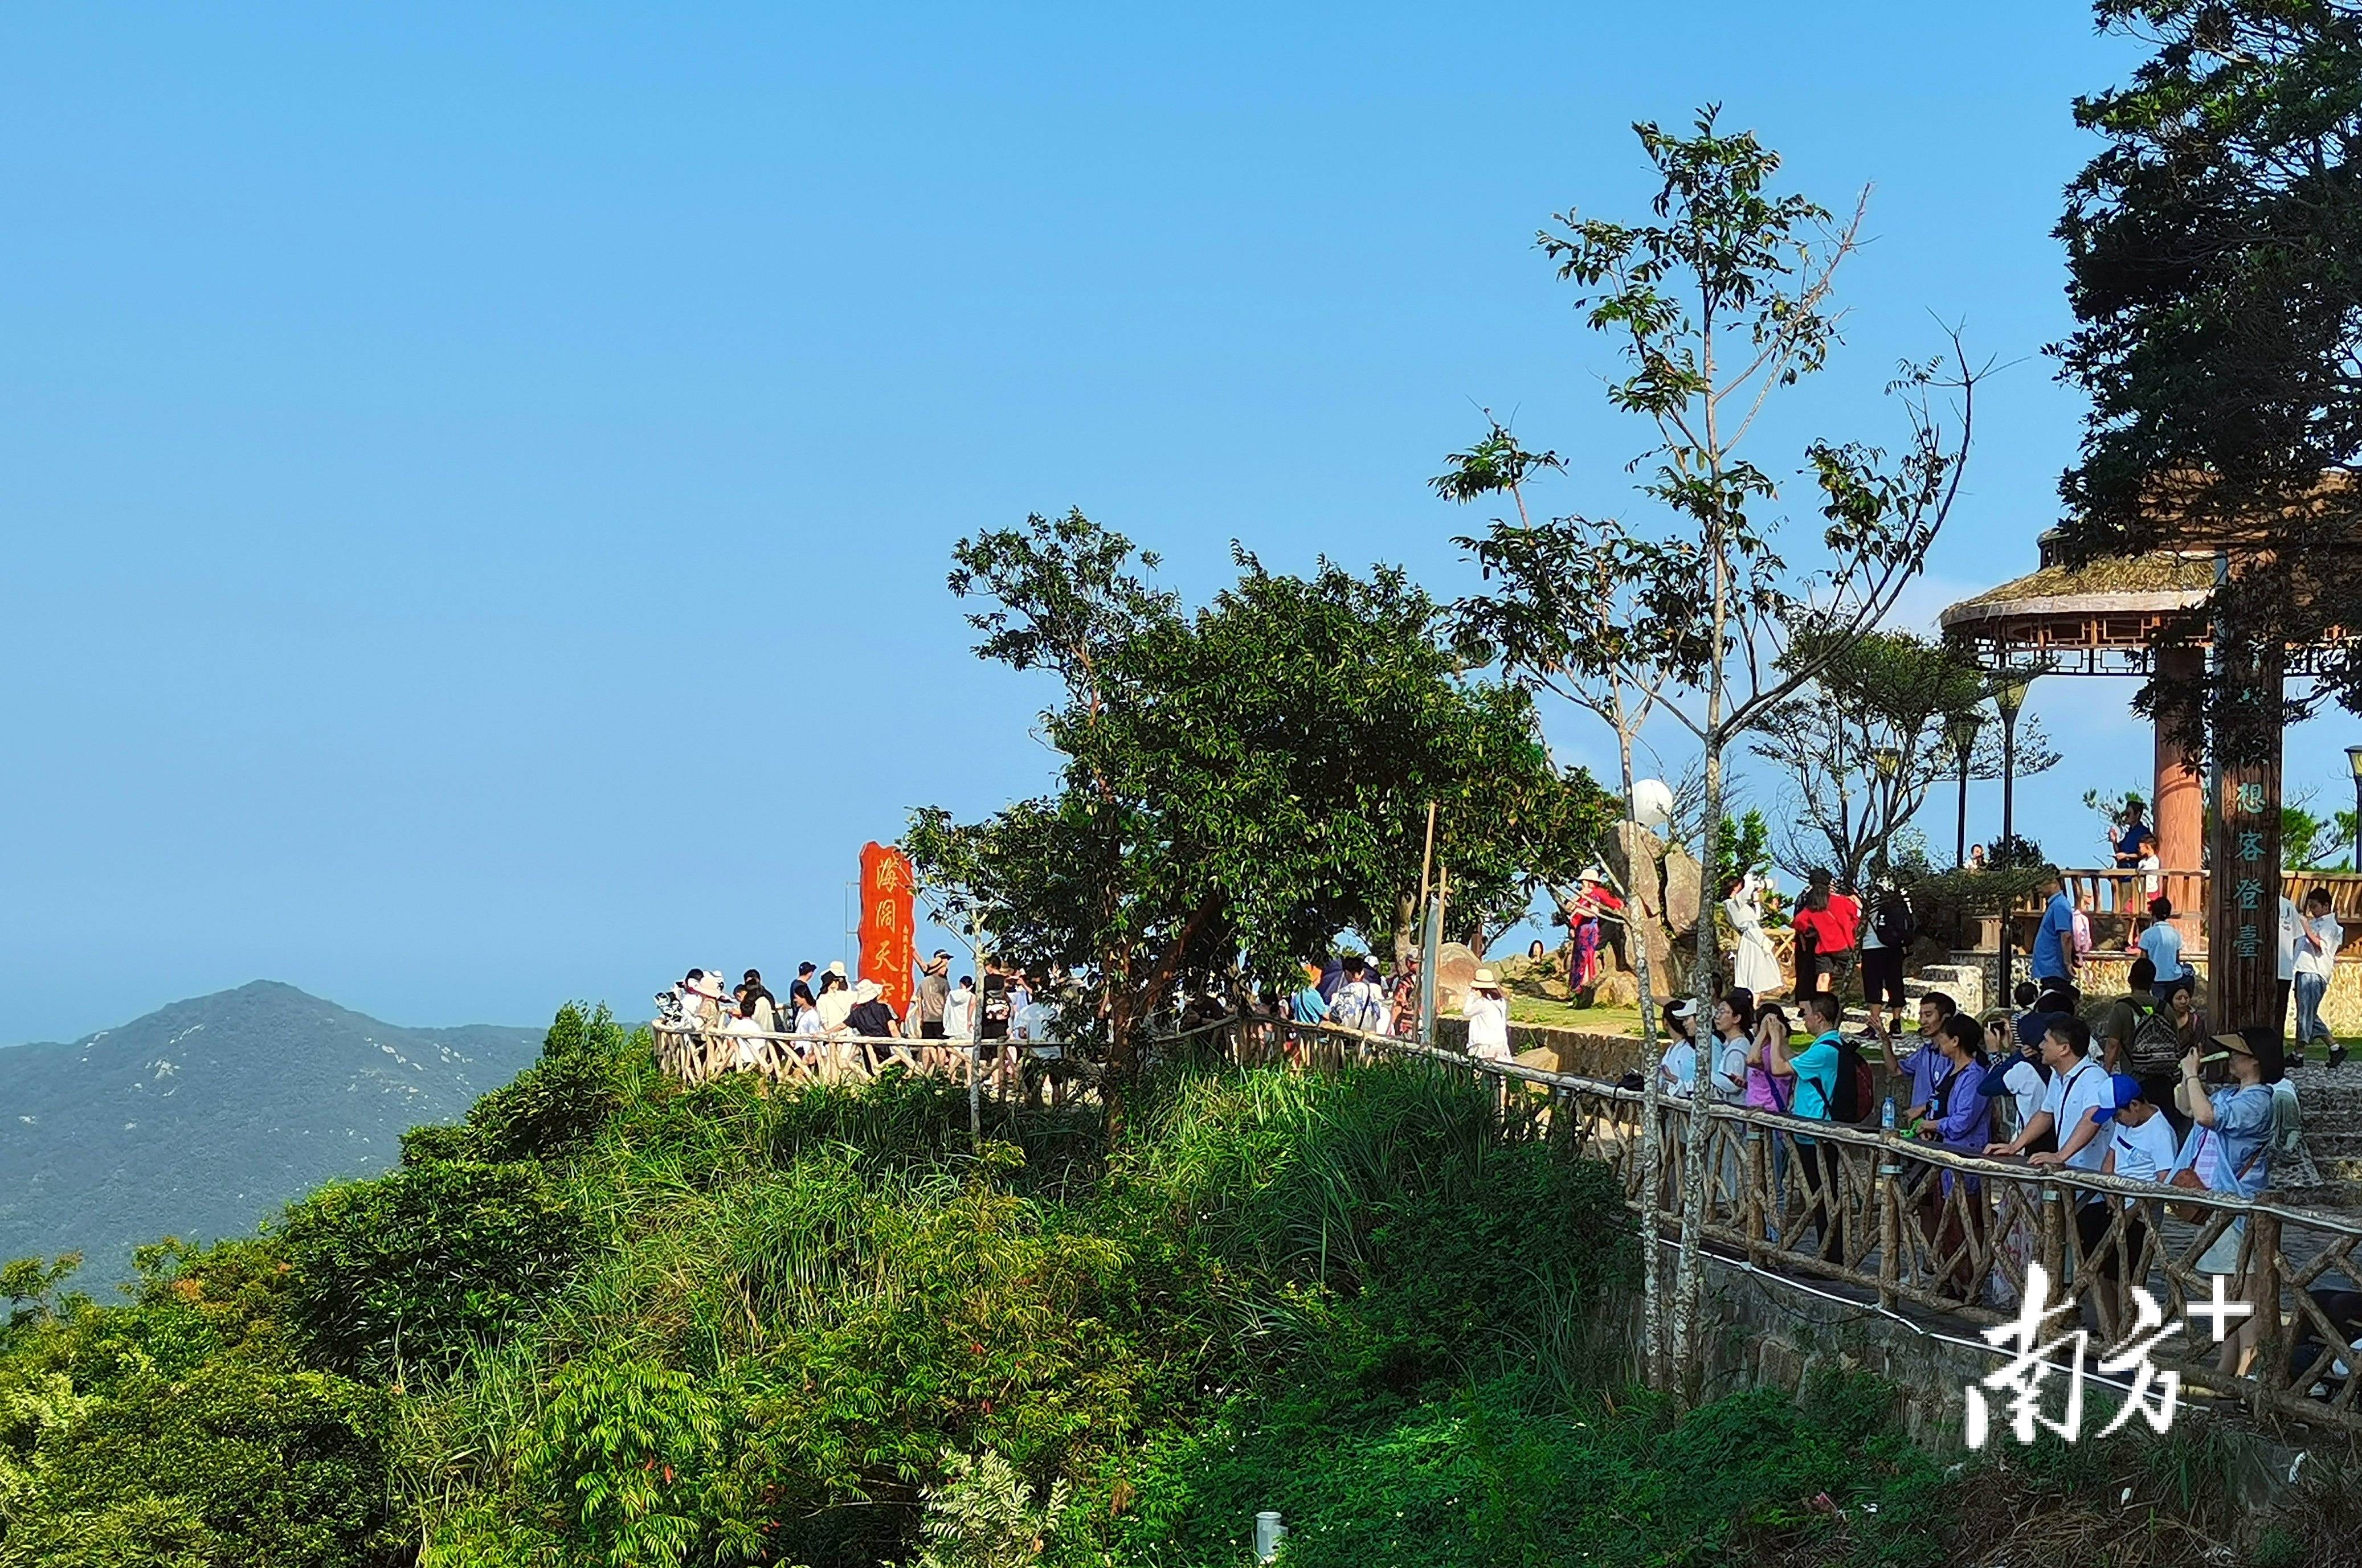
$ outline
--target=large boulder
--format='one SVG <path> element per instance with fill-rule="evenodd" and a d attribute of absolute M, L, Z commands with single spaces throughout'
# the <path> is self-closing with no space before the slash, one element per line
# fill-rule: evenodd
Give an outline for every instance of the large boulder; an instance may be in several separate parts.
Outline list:
<path fill-rule="evenodd" d="M 1703 866 L 1678 845 L 1668 850 L 1663 858 L 1663 901 L 1666 922 L 1673 934 L 1685 936 L 1694 932 L 1700 912 L 1704 874 Z"/>

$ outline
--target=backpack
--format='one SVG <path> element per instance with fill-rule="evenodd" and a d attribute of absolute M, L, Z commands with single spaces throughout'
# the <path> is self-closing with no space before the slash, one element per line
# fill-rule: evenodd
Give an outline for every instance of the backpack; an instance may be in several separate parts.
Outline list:
<path fill-rule="evenodd" d="M 1872 923 L 1879 941 L 1889 949 L 1905 950 L 1910 947 L 1915 933 L 1914 918 L 1907 905 L 1898 900 L 1891 906 L 1882 904 Z"/>
<path fill-rule="evenodd" d="M 1841 1037 L 1838 1051 L 1838 1083 L 1836 1101 L 1831 1108 L 1834 1120 L 1851 1124 L 1864 1124 L 1875 1114 L 1874 1082 L 1871 1067 L 1854 1043 Z"/>
<path fill-rule="evenodd" d="M 1838 1041 L 1835 1079 L 1833 1086 L 1822 1086 L 1829 1121 L 1856 1126 L 1867 1121 L 1872 1112 L 1874 1085 L 1871 1068 L 1856 1044 L 1840 1034 Z"/>
<path fill-rule="evenodd" d="M 2180 1034 L 2169 1010 L 2153 1003 L 2144 1009 L 2137 1001 L 2132 1003 L 2136 1021 L 2128 1045 L 2132 1076 L 2144 1077 L 2173 1073 L 2184 1048 Z"/>

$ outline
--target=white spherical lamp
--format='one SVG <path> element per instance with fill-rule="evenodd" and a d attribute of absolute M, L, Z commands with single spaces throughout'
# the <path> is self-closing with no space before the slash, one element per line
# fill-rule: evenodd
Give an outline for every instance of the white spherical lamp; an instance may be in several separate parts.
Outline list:
<path fill-rule="evenodd" d="M 1652 833 L 1662 834 L 1672 822 L 1674 801 L 1672 790 L 1662 780 L 1651 778 L 1638 781 L 1634 784 L 1631 803 L 1633 820 Z"/>

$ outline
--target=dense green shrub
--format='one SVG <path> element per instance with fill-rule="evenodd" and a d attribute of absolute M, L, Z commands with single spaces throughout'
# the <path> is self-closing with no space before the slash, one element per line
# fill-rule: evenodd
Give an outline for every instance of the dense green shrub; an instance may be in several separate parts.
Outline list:
<path fill-rule="evenodd" d="M 414 1165 L 439 1161 L 512 1162 L 528 1159 L 560 1161 L 580 1153 L 595 1139 L 623 1102 L 627 1066 L 635 1044 L 603 1006 L 589 1012 L 570 1002 L 561 1009 L 545 1039 L 541 1059 L 508 1083 L 481 1096 L 462 1123 L 417 1127 L 403 1135 L 403 1164 Z"/>
<path fill-rule="evenodd" d="M 267 1369 L 217 1359 L 178 1379 L 137 1371 L 107 1381 L 97 1393 L 78 1394 L 66 1372 L 51 1373 L 34 1386 L 0 1387 L 8 1416 L 0 1441 L 0 1499 L 11 1504 L 0 1564 L 201 1563 L 213 1568 L 315 1568 L 398 1560 L 382 1454 L 387 1399 L 382 1391 L 326 1374 Z"/>
<path fill-rule="evenodd" d="M 573 1266 L 583 1237 L 579 1220 L 533 1164 L 492 1165 L 450 1161 L 403 1166 L 377 1179 L 331 1185 L 288 1209 L 276 1237 L 288 1268 L 292 1321 L 307 1348 L 326 1366 L 344 1371 L 430 1364 L 447 1359 L 474 1337 L 499 1333 L 533 1311 Z"/>

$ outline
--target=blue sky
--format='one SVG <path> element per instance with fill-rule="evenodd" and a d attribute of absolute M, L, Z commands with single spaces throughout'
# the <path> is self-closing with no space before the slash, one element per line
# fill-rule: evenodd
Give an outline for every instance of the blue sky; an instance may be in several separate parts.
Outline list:
<path fill-rule="evenodd" d="M 2066 326 L 2053 223 L 2062 182 L 2090 152 L 2067 107 L 2132 58 L 2070 5 L 1973 7 L 1199 7 L 1161 19 L 1114 7 L 12 7 L 0 17 L 0 471 L 6 475 L 8 657 L 0 668 L 10 894 L 0 910 L 0 1040 L 73 1036 L 181 996 L 269 976 L 405 1023 L 534 1020 L 570 995 L 632 1010 L 689 963 L 787 969 L 837 955 L 856 848 L 928 801 L 979 814 L 1043 778 L 1029 680 L 978 665 L 942 579 L 957 536 L 1071 504 L 1164 552 L 1185 591 L 1216 587 L 1236 536 L 1277 567 L 1393 559 L 1447 594 L 1469 580 L 1448 540 L 1473 522 L 1422 486 L 1488 403 L 1578 462 L 1560 505 L 1619 506 L 1640 433 L 1603 410 L 1600 357 L 1529 242 L 1553 210 L 1637 215 L 1649 192 L 1628 125 L 1715 100 L 1787 154 L 1793 184 L 1836 204 L 1872 182 L 1871 245 L 1849 270 L 1850 348 L 1764 436 L 1758 460 L 1783 472 L 1806 434 L 1889 435 L 1880 388 L 1898 356 L 1931 348 L 1939 315 L 2012 367 L 1992 383 L 1969 495 L 1914 613 L 2028 569 L 2080 413 L 2038 352 Z M 2070 764 L 2023 791 L 2030 826 L 2047 841 L 2088 838 L 2081 790 L 2147 777 L 2147 747 L 2115 683 L 2051 681 L 2034 706 L 2071 740 Z M 2338 723 L 2295 745 L 2290 776 L 2342 791 Z M 1562 755 L 1602 757 L 1598 735 L 1571 718 L 1553 724 Z"/>

